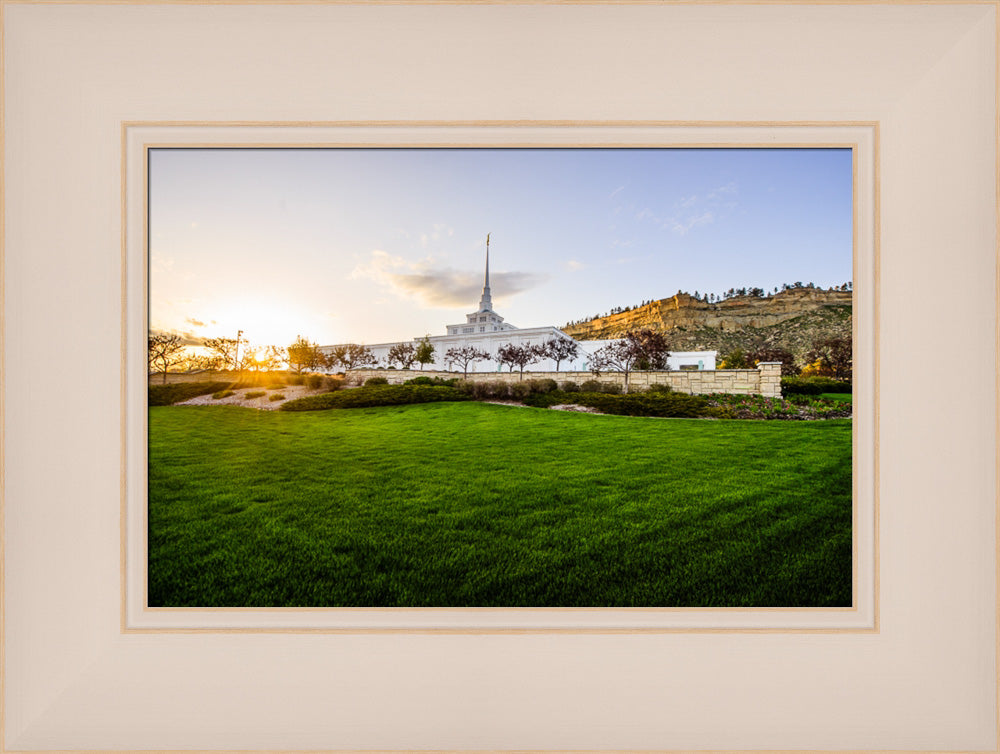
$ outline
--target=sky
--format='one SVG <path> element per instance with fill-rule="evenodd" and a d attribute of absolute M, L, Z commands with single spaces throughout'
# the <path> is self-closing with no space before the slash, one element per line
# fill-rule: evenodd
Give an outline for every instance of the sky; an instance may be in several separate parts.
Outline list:
<path fill-rule="evenodd" d="M 766 290 L 797 281 L 827 287 L 852 280 L 852 156 L 846 149 L 179 149 L 150 150 L 149 179 L 150 329 L 181 334 L 192 346 L 205 337 L 235 337 L 238 329 L 254 345 L 287 345 L 300 335 L 320 344 L 391 342 L 444 333 L 476 309 L 482 292 L 487 232 L 494 309 L 516 327 L 554 326 L 683 291 L 720 294 L 730 288 L 759 287 Z"/>

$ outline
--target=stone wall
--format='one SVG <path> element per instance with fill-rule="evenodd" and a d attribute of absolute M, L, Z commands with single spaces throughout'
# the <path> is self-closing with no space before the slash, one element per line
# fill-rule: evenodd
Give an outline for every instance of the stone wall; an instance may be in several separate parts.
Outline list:
<path fill-rule="evenodd" d="M 760 395 L 768 397 L 781 397 L 780 375 L 781 363 L 760 363 L 756 369 L 649 372 L 634 372 L 630 374 L 630 389 L 643 390 L 654 384 L 668 384 L 677 392 L 696 394 L 718 393 Z M 392 384 L 399 384 L 418 376 L 449 378 L 462 377 L 462 373 L 433 370 L 407 370 L 368 369 L 351 371 L 347 375 L 347 384 L 359 385 L 371 377 L 384 377 Z M 593 379 L 606 383 L 624 384 L 624 376 L 619 373 L 603 373 L 596 378 L 591 372 L 526 372 L 523 379 L 553 379 L 560 383 L 567 381 L 579 383 Z M 522 378 L 519 372 L 469 372 L 467 379 L 477 381 L 492 381 L 517 382 Z"/>

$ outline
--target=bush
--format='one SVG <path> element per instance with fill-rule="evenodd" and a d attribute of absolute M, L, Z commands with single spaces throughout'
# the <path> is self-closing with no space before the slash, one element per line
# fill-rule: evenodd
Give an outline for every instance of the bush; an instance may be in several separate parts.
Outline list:
<path fill-rule="evenodd" d="M 355 389 L 321 394 L 288 401 L 280 406 L 281 410 L 296 411 L 320 410 L 338 408 L 358 408 L 422 403 L 431 402 L 468 400 L 468 397 L 455 387 L 434 385 L 392 385 L 390 386 L 366 386 Z"/>
<path fill-rule="evenodd" d="M 500 399 L 499 400 L 507 399 L 509 395 L 508 385 L 502 381 L 497 380 L 489 381 L 459 381 L 456 385 L 456 389 L 476 400 Z"/>
<path fill-rule="evenodd" d="M 615 383 L 606 383 L 594 379 L 583 382 L 580 386 L 580 392 L 586 392 L 616 394 L 620 394 L 623 392 L 621 384 Z"/>
<path fill-rule="evenodd" d="M 578 392 L 582 389 L 576 382 L 570 381 L 565 381 L 560 385 L 560 390 L 564 392 Z"/>
<path fill-rule="evenodd" d="M 344 383 L 344 376 L 324 376 L 321 387 L 329 392 L 333 392 L 342 388 Z"/>
<path fill-rule="evenodd" d="M 326 379 L 325 375 L 317 374 L 311 374 L 304 376 L 302 384 L 309 389 L 319 389 L 323 387 Z"/>
<path fill-rule="evenodd" d="M 148 406 L 161 406 L 170 405 L 199 396 L 217 392 L 228 387 L 229 382 L 192 382 L 163 385 L 149 385 L 148 390 Z"/>
<path fill-rule="evenodd" d="M 604 394 L 581 394 L 582 400 L 571 401 L 594 408 L 603 413 L 621 415 L 657 417 L 681 417 L 694 418 L 711 415 L 707 402 L 704 397 L 677 393 L 640 393 L 624 395 Z"/>
<path fill-rule="evenodd" d="M 536 392 L 532 390 L 530 382 L 519 382 L 510 383 L 509 390 L 509 394 L 512 399 L 517 400 L 522 400 L 528 396 Z"/>
<path fill-rule="evenodd" d="M 558 385 L 554 379 L 548 378 L 544 378 L 542 379 L 531 379 L 524 382 L 529 388 L 532 393 L 546 393 L 554 391 L 558 389 Z"/>
<path fill-rule="evenodd" d="M 809 420 L 847 418 L 852 416 L 851 402 L 819 398 L 813 396 L 798 394 L 785 399 L 751 395 L 714 394 L 707 397 L 710 406 L 714 406 L 719 413 L 720 418 L 737 419 L 791 420 Z"/>
<path fill-rule="evenodd" d="M 782 395 L 818 395 L 822 393 L 852 393 L 852 383 L 821 376 L 814 376 L 810 377 L 781 377 Z"/>
<path fill-rule="evenodd" d="M 672 393 L 673 389 L 671 385 L 662 383 L 656 383 L 649 385 L 646 392 L 649 393 L 659 394 L 660 393 Z"/>
<path fill-rule="evenodd" d="M 261 397 L 265 395 L 267 391 L 249 391 L 244 394 L 243 399 L 253 399 Z"/>
<path fill-rule="evenodd" d="M 212 399 L 218 400 L 226 398 L 235 395 L 235 390 L 226 390 L 220 391 L 212 394 Z"/>
<path fill-rule="evenodd" d="M 456 387 L 462 380 L 459 378 L 452 378 L 446 379 L 438 377 L 418 376 L 404 382 L 404 385 L 444 386 L 451 387 Z"/>
<path fill-rule="evenodd" d="M 604 390 L 605 385 L 597 380 L 591 379 L 585 381 L 579 386 L 580 392 L 591 393 L 597 393 L 605 391 Z"/>
<path fill-rule="evenodd" d="M 528 395 L 523 401 L 526 405 L 543 408 L 561 404 L 576 404 L 591 407 L 602 413 L 620 415 L 660 417 L 679 417 L 696 418 L 715 414 L 704 397 L 677 393 L 637 393 L 622 395 L 604 393 L 586 392 L 570 393 L 557 391 L 548 393 Z"/>
<path fill-rule="evenodd" d="M 280 393 L 273 393 L 268 396 L 268 400 L 273 402 L 286 399 L 284 395 Z"/>
<path fill-rule="evenodd" d="M 383 377 L 372 377 L 367 379 L 364 383 L 365 386 L 382 385 L 388 385 L 389 383 L 387 378 Z"/>

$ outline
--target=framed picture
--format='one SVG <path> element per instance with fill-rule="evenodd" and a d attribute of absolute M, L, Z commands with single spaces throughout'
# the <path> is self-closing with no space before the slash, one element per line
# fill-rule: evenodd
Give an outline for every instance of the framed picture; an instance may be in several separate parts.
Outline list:
<path fill-rule="evenodd" d="M 128 448 L 150 448 L 131 457 L 126 522 L 129 628 L 274 628 L 274 620 L 314 629 L 608 630 L 743 629 L 873 630 L 876 626 L 874 440 L 875 311 L 875 126 L 864 124 L 780 128 L 783 141 L 767 140 L 778 126 L 725 129 L 662 126 L 482 127 L 357 125 L 285 129 L 280 149 L 261 149 L 258 128 L 127 124 L 126 161 L 135 191 L 129 237 L 143 239 L 128 256 L 129 288 L 151 292 L 128 301 L 134 343 L 145 342 L 144 327 L 173 341 L 176 359 L 281 352 L 257 339 L 284 316 L 255 302 L 296 288 L 298 254 L 326 267 L 310 310 L 302 287 L 295 293 L 298 334 L 328 321 L 376 363 L 250 366 L 196 362 L 149 375 L 140 349 L 130 349 Z M 626 290 L 658 274 L 678 274 L 687 254 L 694 279 L 703 280 L 728 252 L 731 265 L 818 270 L 764 289 L 726 288 L 703 298 L 697 287 L 575 325 L 517 328 L 500 314 L 510 285 L 539 286 L 551 319 L 559 296 L 581 303 L 589 277 L 596 296 L 616 274 Z M 301 414 L 330 399 L 364 407 L 392 400 L 394 407 L 376 414 L 418 422 L 352 452 L 348 429 L 323 471 L 311 460 L 308 475 L 329 480 L 301 503 L 289 471 L 304 448 L 242 431 L 248 445 L 224 451 L 222 437 L 207 441 L 203 467 L 189 459 L 198 415 L 217 431 L 246 413 L 226 404 L 294 412 L 255 419 L 299 422 L 361 420 L 372 428 L 372 411 Z M 525 271 L 497 267 L 477 284 L 433 258 L 459 253 L 446 222 L 423 235 L 389 213 L 437 216 L 493 175 L 479 202 L 518 221 Z M 774 398 L 782 370 L 796 374 L 818 358 L 819 341 L 851 344 L 854 298 L 859 316 L 857 398 L 864 420 L 848 422 L 842 396 Z M 630 361 L 590 365 L 624 340 L 595 338 L 585 328 L 683 306 L 705 323 L 595 334 L 679 338 L 668 359 L 689 361 L 630 370 Z M 701 417 L 692 423 L 620 418 L 635 436 L 609 441 L 610 427 L 578 414 L 547 430 L 544 416 L 484 404 L 544 405 L 581 401 L 593 410 Z M 710 434 L 731 453 L 690 451 L 720 464 L 690 479 L 672 479 L 667 467 L 691 465 L 674 454 L 701 441 L 654 434 L 683 427 Z M 254 273 L 292 225 L 328 227 L 332 204 L 340 204 L 338 228 L 283 252 L 284 292 L 276 270 Z M 468 322 L 395 343 L 384 342 L 393 323 L 430 331 L 471 284 L 480 301 Z M 302 213 L 290 226 L 283 210 L 249 209 L 260 188 L 234 197 L 248 174 L 267 194 L 311 182 L 313 196 L 287 200 Z M 396 454 L 413 459 L 404 485 L 372 488 L 352 475 Z M 320 500 L 326 513 L 273 539 L 263 521 Z M 503 364 L 505 348 L 536 349 L 556 338 L 574 347 L 562 372 L 548 355 Z M 522 227 L 536 221 L 541 239 L 567 235 L 570 216 L 584 225 L 572 259 L 561 249 L 548 251 Z M 688 225 L 708 225 L 716 214 L 737 249 L 711 254 Z M 275 457 L 276 478 L 237 472 L 207 447 L 234 458 Z M 536 453 L 569 461 L 591 433 L 602 446 L 575 471 L 548 468 Z M 388 362 L 395 348 L 429 346 L 428 371 Z M 362 183 L 386 205 L 366 225 L 365 212 L 345 204 Z M 211 313 L 214 301 L 237 307 L 244 322 L 227 337 L 199 339 L 196 331 L 225 333 L 227 313 Z M 605 206 L 617 237 L 594 245 L 593 234 L 594 200 Z M 851 390 L 846 374 L 825 373 L 785 384 Z M 350 250 L 349 236 L 379 234 L 388 223 L 394 238 L 378 248 Z M 290 562 L 287 537 L 332 549 Z M 638 443 L 660 449 L 630 472 L 628 447 Z M 152 406 L 146 423 L 146 380 L 153 405 L 183 389 L 187 406 Z M 763 227 L 778 227 L 785 236 L 801 223 L 800 241 L 771 241 Z M 784 448 L 764 472 L 758 441 Z M 811 282 L 825 268 L 862 283 Z M 554 148 L 570 132 L 598 148 Z M 427 432 L 428 410 L 451 427 L 441 436 Z M 715 530 L 713 546 L 691 545 L 694 530 Z M 403 516 L 374 525 L 369 504 Z M 466 364 L 446 360 L 464 347 L 483 354 Z M 750 439 L 758 431 L 806 434 L 792 438 Z M 413 185 L 416 175 L 436 176 L 437 189 Z M 755 519 L 732 527 L 733 505 Z M 570 201 L 558 195 L 568 180 L 581 189 Z M 224 202 L 190 199 L 193 185 Z M 247 300 L 245 291 L 261 285 L 271 292 Z M 729 179 L 717 187 L 702 183 L 711 173 Z M 682 509 L 699 521 L 687 535 Z M 436 402 L 404 410 L 398 400 Z M 217 239 L 244 237 L 238 251 Z M 840 438 L 810 439 L 821 427 Z M 516 415 L 540 423 L 512 428 Z M 610 173 L 633 185 L 606 185 Z M 622 243 L 639 244 L 629 255 L 617 252 Z M 741 415 L 751 422 L 706 421 Z M 321 359 L 339 347 L 317 345 Z M 797 419 L 763 425 L 765 416 Z M 269 221 L 282 229 L 265 241 Z M 474 433 L 451 439 L 457 425 Z M 816 243 L 820 224 L 831 239 Z M 536 217 L 543 196 L 548 217 Z M 559 519 L 538 526 L 538 514 Z M 492 437 L 489 451 L 475 438 Z"/>
<path fill-rule="evenodd" d="M 997 751 L 997 5 L 993 2 L 823 5 L 679 4 L 123 4 L 4 3 L 3 749 L 12 751 L 161 750 L 880 750 Z M 312 422 L 334 414 L 218 408 L 148 410 L 150 332 L 187 333 L 194 347 L 233 335 L 244 356 L 252 326 L 183 303 L 200 295 L 172 284 L 168 246 L 185 223 L 219 222 L 218 196 L 277 182 L 251 156 L 450 154 L 531 158 L 675 150 L 764 154 L 849 151 L 851 279 L 766 281 L 815 291 L 851 283 L 853 383 L 850 447 L 850 601 L 694 599 L 682 605 L 655 599 L 456 600 L 300 599 L 194 597 L 204 575 L 240 567 L 218 557 L 221 508 L 188 518 L 187 551 L 162 549 L 171 490 L 213 475 L 197 465 L 228 431 L 222 418 L 207 423 L 204 444 L 178 443 L 192 458 L 158 456 L 168 417 L 234 415 Z M 661 293 L 560 315 L 540 308 L 529 322 L 507 312 L 545 264 L 588 263 L 570 253 L 535 254 L 534 267 L 505 260 L 500 228 L 469 230 L 470 260 L 417 268 L 410 251 L 367 244 L 351 271 L 380 289 L 392 322 L 419 324 L 418 331 L 295 332 L 332 354 L 339 348 L 417 346 L 430 325 L 392 299 L 469 292 L 463 273 L 476 269 L 473 302 L 428 337 L 462 339 L 481 317 L 579 334 Z M 267 214 L 243 214 L 200 238 L 204 279 L 223 295 L 303 260 L 280 249 L 257 256 Z M 185 155 L 238 157 L 247 180 L 214 184 L 202 161 L 185 173 L 169 160 Z M 681 396 L 711 369 L 641 369 L 644 390 L 657 379 Z M 377 383 L 321 395 L 359 395 L 400 379 L 395 370 L 308 369 L 323 379 L 354 372 Z M 321 584 L 299 558 L 266 576 L 272 584 Z M 270 387 L 234 386 L 241 401 L 268 400 Z M 514 412 L 526 409 L 458 401 L 443 408 Z M 522 383 L 516 363 L 491 360 L 509 384 Z M 531 409 L 547 419 L 624 419 Z M 218 263 L 238 282 L 230 291 L 206 270 Z M 170 180 L 198 204 L 170 204 Z M 287 348 L 297 342 L 284 333 L 253 343 Z M 595 377 L 624 383 L 624 374 L 605 367 Z M 725 301 L 750 295 L 698 289 Z M 183 216 L 193 206 L 215 209 L 201 218 Z M 169 591 L 186 583 L 195 588 L 177 600 Z M 264 455 L 243 469 L 268 470 Z"/>

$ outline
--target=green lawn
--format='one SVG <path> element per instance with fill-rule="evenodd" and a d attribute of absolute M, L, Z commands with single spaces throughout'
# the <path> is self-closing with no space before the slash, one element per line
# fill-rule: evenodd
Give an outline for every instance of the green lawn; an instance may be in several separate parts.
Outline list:
<path fill-rule="evenodd" d="M 852 393 L 824 393 L 818 396 L 820 398 L 836 401 L 845 402 L 852 402 Z"/>
<path fill-rule="evenodd" d="M 232 407 L 156 407 L 149 410 L 149 604 L 153 606 L 849 606 L 851 602 L 851 420 L 803 422 L 732 421 L 604 416 L 473 403 L 428 404 L 301 413 L 270 412 Z"/>

